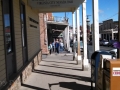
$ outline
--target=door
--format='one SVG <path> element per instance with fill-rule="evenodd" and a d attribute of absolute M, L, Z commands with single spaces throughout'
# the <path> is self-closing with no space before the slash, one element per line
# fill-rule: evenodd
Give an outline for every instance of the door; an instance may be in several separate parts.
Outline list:
<path fill-rule="evenodd" d="M 13 18 L 12 9 L 13 11 L 12 6 L 12 0 L 2 0 L 2 5 L 3 19 L 4 34 L 5 48 L 6 63 L 7 77 L 8 81 L 9 79 L 16 71 L 16 67 L 15 52 L 15 43 L 14 40 L 15 42 L 14 37 L 14 32 L 13 27 L 14 29 L 13 24 Z"/>
<path fill-rule="evenodd" d="M 23 55 L 23 59 L 24 65 L 27 61 L 27 37 L 26 28 L 26 24 L 25 11 L 25 6 L 22 2 L 20 6 L 21 8 L 21 13 L 20 11 L 21 21 L 21 26 L 22 40 L 22 45 Z"/>

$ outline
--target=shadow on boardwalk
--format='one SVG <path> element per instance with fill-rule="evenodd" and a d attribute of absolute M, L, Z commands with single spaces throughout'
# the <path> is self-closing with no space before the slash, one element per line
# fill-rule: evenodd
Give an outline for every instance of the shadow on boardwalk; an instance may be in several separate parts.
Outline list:
<path fill-rule="evenodd" d="M 22 87 L 26 87 L 27 89 L 24 89 L 24 90 L 48 90 L 48 89 L 44 89 L 39 87 L 35 87 L 36 86 L 28 85 L 28 84 L 21 84 L 22 85 Z M 21 90 L 23 90 L 22 88 Z M 29 88 L 29 89 L 28 89 Z"/>
<path fill-rule="evenodd" d="M 90 78 L 89 77 L 85 77 L 74 75 L 65 74 L 61 73 L 53 72 L 41 70 L 34 70 L 34 73 L 37 73 L 42 74 L 55 76 L 60 77 L 72 79 L 75 79 L 87 82 L 90 82 Z"/>
<path fill-rule="evenodd" d="M 72 60 L 73 56 L 71 55 L 66 55 L 66 56 L 63 54 L 58 54 L 60 55 L 51 54 L 53 55 L 44 56 L 44 57 L 38 66 L 35 68 L 30 76 L 21 87 L 19 90 L 89 90 L 91 89 L 90 76 L 90 72 L 92 71 L 88 70 L 90 71 L 82 71 L 82 65 L 76 65 L 76 61 Z"/>
<path fill-rule="evenodd" d="M 52 90 L 51 87 L 55 85 L 59 85 L 59 87 L 66 88 L 72 90 L 90 90 L 90 86 L 89 86 L 78 84 L 75 82 L 61 82 L 57 83 L 49 84 L 49 89 Z"/>

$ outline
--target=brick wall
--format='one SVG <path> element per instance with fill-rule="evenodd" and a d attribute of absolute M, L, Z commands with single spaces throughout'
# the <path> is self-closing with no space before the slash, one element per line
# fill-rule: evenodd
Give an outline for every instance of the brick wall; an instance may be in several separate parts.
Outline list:
<path fill-rule="evenodd" d="M 47 13 L 48 22 L 49 21 L 53 21 L 54 17 L 53 19 L 52 13 Z"/>
<path fill-rule="evenodd" d="M 39 22 L 40 28 L 40 42 L 42 43 L 40 43 L 42 51 L 42 54 L 48 54 L 49 53 L 48 49 L 47 40 L 48 42 L 47 37 L 48 39 L 47 35 L 48 37 L 46 29 L 47 25 L 46 27 L 46 22 L 44 21 L 46 17 L 48 21 L 52 21 L 53 19 L 52 13 L 42 14 L 44 13 L 39 13 L 39 20 L 40 24 Z"/>
<path fill-rule="evenodd" d="M 45 14 L 41 13 L 39 13 L 39 20 L 40 24 L 39 22 L 40 28 L 40 40 L 41 44 L 42 54 L 48 54 L 48 50 L 47 41 L 46 33 L 47 35 L 46 28 L 46 24 L 44 20 Z"/>

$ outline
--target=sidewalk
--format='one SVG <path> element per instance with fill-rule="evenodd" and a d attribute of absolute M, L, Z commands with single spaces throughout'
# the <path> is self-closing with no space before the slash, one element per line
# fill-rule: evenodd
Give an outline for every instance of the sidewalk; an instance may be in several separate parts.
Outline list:
<path fill-rule="evenodd" d="M 27 81 L 22 86 L 20 89 L 21 90 L 90 90 L 90 84 L 91 86 L 90 79 L 90 72 L 92 71 L 88 70 L 90 71 L 81 71 L 81 67 L 80 65 L 76 65 L 76 61 L 71 60 L 73 59 L 73 58 L 72 54 L 69 54 L 69 53 L 65 55 L 65 53 L 61 53 L 63 54 L 54 55 L 56 54 L 48 55 L 47 57 L 43 57 L 43 59 L 40 64 L 40 65 L 36 67 L 35 71 L 31 74 Z"/>

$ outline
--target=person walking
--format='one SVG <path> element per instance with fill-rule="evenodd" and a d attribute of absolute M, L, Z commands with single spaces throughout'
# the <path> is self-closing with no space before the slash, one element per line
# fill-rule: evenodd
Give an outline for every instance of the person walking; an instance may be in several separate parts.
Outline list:
<path fill-rule="evenodd" d="M 50 55 L 51 54 L 52 50 L 52 44 L 51 41 L 48 47 L 49 51 Z"/>
<path fill-rule="evenodd" d="M 63 43 L 64 42 L 60 41 L 60 50 L 63 51 Z"/>
<path fill-rule="evenodd" d="M 59 39 L 56 39 L 55 46 L 56 51 L 59 55 L 59 45 L 60 47 L 58 40 Z"/>
<path fill-rule="evenodd" d="M 55 51 L 55 42 L 52 43 L 52 49 L 54 53 Z"/>

